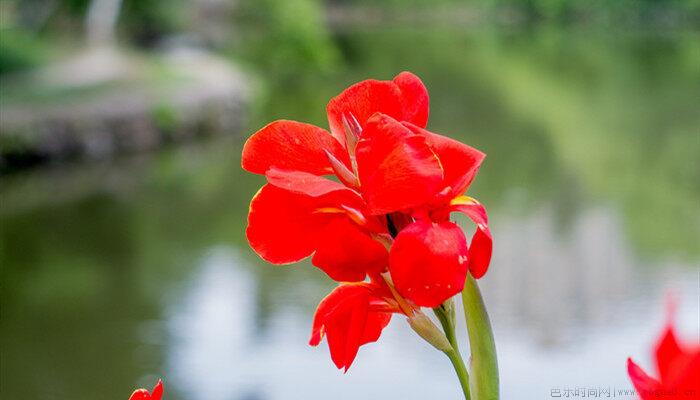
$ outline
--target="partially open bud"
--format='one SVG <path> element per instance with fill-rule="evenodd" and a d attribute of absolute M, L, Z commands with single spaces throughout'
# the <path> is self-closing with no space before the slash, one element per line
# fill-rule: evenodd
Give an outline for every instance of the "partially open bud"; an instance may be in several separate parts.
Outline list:
<path fill-rule="evenodd" d="M 342 116 L 342 121 L 344 129 L 346 142 L 346 146 L 352 165 L 352 166 L 354 172 L 356 175 L 358 170 L 355 155 L 355 151 L 357 144 L 362 132 L 362 128 L 357 120 L 352 113 L 347 113 Z"/>
<path fill-rule="evenodd" d="M 356 188 L 359 187 L 359 183 L 355 174 L 351 171 L 340 161 L 331 153 L 327 150 L 324 150 L 334 172 L 336 176 L 340 179 L 342 183 L 352 188 Z"/>
<path fill-rule="evenodd" d="M 359 123 L 352 113 L 347 113 L 342 116 L 342 121 L 346 137 L 346 143 L 348 151 L 351 155 L 354 155 L 356 145 L 361 135 L 362 129 Z"/>
<path fill-rule="evenodd" d="M 455 307 L 454 303 L 453 298 L 450 298 L 444 302 L 443 303 L 440 307 L 444 310 L 444 313 L 447 318 L 449 323 L 453 326 L 455 326 L 455 322 L 456 316 Z"/>
<path fill-rule="evenodd" d="M 420 311 L 416 311 L 415 313 L 407 318 L 409 324 L 414 331 L 425 340 L 440 351 L 447 352 L 454 351 L 448 340 L 442 331 L 434 324 L 430 318 Z"/>

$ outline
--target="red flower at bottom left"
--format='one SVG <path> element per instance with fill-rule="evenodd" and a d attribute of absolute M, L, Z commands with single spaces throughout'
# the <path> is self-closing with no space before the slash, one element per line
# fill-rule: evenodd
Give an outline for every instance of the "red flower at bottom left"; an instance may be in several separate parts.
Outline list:
<path fill-rule="evenodd" d="M 161 400 L 163 392 L 163 385 L 160 379 L 156 384 L 151 393 L 150 393 L 145 389 L 138 389 L 130 396 L 129 400 Z"/>

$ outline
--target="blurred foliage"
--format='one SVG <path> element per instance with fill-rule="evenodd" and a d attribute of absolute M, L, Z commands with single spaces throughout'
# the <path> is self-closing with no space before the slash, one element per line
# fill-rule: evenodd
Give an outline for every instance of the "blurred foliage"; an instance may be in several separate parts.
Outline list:
<path fill-rule="evenodd" d="M 625 20 L 630 22 L 643 23 L 656 19 L 662 19 L 671 16 L 682 19 L 691 16 L 697 20 L 700 9 L 700 2 L 696 0 L 620 0 L 616 1 L 598 0 L 526 0 L 522 1 L 512 0 L 489 0 L 491 7 L 507 7 L 522 13 L 526 18 L 534 20 L 543 20 L 560 23 L 582 21 L 594 21 L 608 23 L 618 23 Z"/>
<path fill-rule="evenodd" d="M 17 28 L 35 34 L 39 39 L 54 41 L 59 40 L 73 44 L 84 42 L 86 19 L 93 0 L 55 0 L 51 1 L 33 0 L 3 0 L 6 4 L 4 8 L 8 11 L 8 21 Z M 177 33 L 186 28 L 186 24 L 187 0 L 120 0 L 120 10 L 118 20 L 118 29 L 125 41 L 130 44 L 145 46 L 153 44 L 166 35 Z"/>
<path fill-rule="evenodd" d="M 603 26 L 619 26 L 626 23 L 642 27 L 659 23 L 671 27 L 700 25 L 700 0 L 621 0 L 617 1 L 595 0 L 434 0 L 429 2 L 417 0 L 219 0 L 211 3 L 224 10 L 234 10 L 231 27 L 224 21 L 213 21 L 225 35 L 215 47 L 228 49 L 238 59 L 250 62 L 254 67 L 277 80 L 294 80 L 298 75 L 295 71 L 305 70 L 325 74 L 338 67 L 341 56 L 333 42 L 332 28 L 325 21 L 327 9 L 337 7 L 383 9 L 382 19 L 408 15 L 420 21 L 424 15 L 433 23 L 439 24 L 441 16 L 453 14 L 470 16 L 485 24 L 509 25 L 536 22 L 555 24 L 589 24 Z M 91 5 L 91 0 L 0 0 L 0 26 L 2 33 L 0 59 L 0 74 L 33 67 L 45 59 L 41 57 L 48 48 L 58 45 L 71 47 L 84 42 L 85 20 Z M 148 47 L 158 44 L 165 38 L 196 33 L 199 11 L 210 6 L 190 0 L 122 0 L 118 24 L 119 35 L 125 44 Z"/>
<path fill-rule="evenodd" d="M 26 31 L 9 28 L 0 28 L 0 75 L 12 72 L 26 70 L 41 64 L 46 58 L 48 51 L 46 43 Z"/>
<path fill-rule="evenodd" d="M 120 18 L 120 30 L 124 36 L 137 45 L 146 46 L 152 46 L 165 36 L 175 34 L 184 30 L 187 25 L 187 13 L 186 0 L 123 0 L 122 11 Z"/>
<path fill-rule="evenodd" d="M 613 1 L 601 0 L 436 0 L 427 2 L 419 0 L 328 0 L 328 4 L 350 7 L 357 6 L 368 6 L 373 8 L 403 10 L 411 9 L 425 11 L 435 8 L 448 8 L 468 10 L 489 15 L 495 22 L 512 19 L 519 21 L 536 22 L 546 22 L 558 24 L 573 23 L 614 24 L 624 23 L 641 24 L 663 20 L 670 18 L 682 21 L 687 24 L 700 23 L 700 0 L 619 0 Z"/>
<path fill-rule="evenodd" d="M 327 73 L 338 65 L 338 54 L 331 37 L 329 29 L 325 24 L 322 3 L 318 0 L 243 0 L 239 6 L 234 21 L 240 38 L 237 40 L 242 58 L 247 60 L 266 73 L 269 78 L 277 80 L 289 80 L 299 76 L 299 71 L 307 71 L 311 73 Z"/>

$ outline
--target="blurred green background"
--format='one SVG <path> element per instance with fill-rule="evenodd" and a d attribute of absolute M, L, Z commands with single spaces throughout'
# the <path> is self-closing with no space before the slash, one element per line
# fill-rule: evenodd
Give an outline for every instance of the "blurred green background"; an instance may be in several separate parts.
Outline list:
<path fill-rule="evenodd" d="M 493 0 L 489 1 L 345 0 L 0 0 L 0 350 L 0 391 L 3 398 L 64 399 L 126 399 L 136 385 L 151 386 L 159 376 L 166 381 L 166 399 L 224 400 L 398 398 L 457 398 L 460 392 L 446 359 L 416 338 L 398 317 L 377 344 L 363 348 L 348 375 L 335 372 L 324 345 L 317 349 L 306 347 L 313 309 L 333 284 L 309 263 L 281 269 L 267 265 L 247 247 L 244 231 L 249 200 L 264 180 L 240 170 L 240 151 L 246 136 L 273 119 L 295 119 L 326 127 L 325 102 L 350 84 L 366 78 L 389 79 L 404 69 L 421 76 L 431 94 L 430 129 L 456 138 L 485 151 L 488 156 L 470 192 L 488 206 L 496 242 L 492 269 L 482 281 L 499 343 L 504 398 L 543 399 L 555 388 L 629 388 L 624 365 L 629 354 L 651 367 L 648 348 L 661 324 L 664 294 L 675 291 L 683 302 L 677 320 L 691 340 L 700 330 L 700 1 L 694 0 Z"/>

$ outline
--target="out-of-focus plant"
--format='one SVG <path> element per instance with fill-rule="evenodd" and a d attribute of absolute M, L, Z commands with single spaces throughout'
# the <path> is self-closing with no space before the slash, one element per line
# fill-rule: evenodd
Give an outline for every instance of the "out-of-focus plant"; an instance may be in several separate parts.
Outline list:
<path fill-rule="evenodd" d="M 124 0 L 119 26 L 121 34 L 137 45 L 148 46 L 156 44 L 165 36 L 170 35 L 182 30 L 186 27 L 187 20 L 186 15 L 187 8 L 183 0 L 151 0 L 147 1 L 139 0 Z"/>
<path fill-rule="evenodd" d="M 59 0 L 42 2 L 33 0 L 26 1 L 10 0 L 5 0 L 0 8 L 3 12 L 3 26 L 9 25 L 33 34 L 43 39 L 62 40 L 69 40 L 74 43 L 82 41 L 85 35 L 85 27 L 86 19 L 93 1 L 89 0 Z M 123 0 L 119 2 L 118 29 L 125 42 L 138 45 L 149 45 L 153 44 L 166 35 L 172 34 L 185 28 L 187 21 L 185 17 L 188 10 L 187 3 L 183 0 Z"/>
<path fill-rule="evenodd" d="M 235 17 L 239 35 L 237 46 L 246 58 L 275 75 L 274 80 L 295 77 L 305 73 L 328 73 L 337 63 L 339 55 L 324 21 L 324 11 L 322 2 L 318 0 L 242 0 Z"/>
<path fill-rule="evenodd" d="M 46 44 L 31 34 L 23 30 L 8 28 L 0 28 L 0 75 L 25 70 L 40 64 L 45 58 L 47 50 Z"/>

